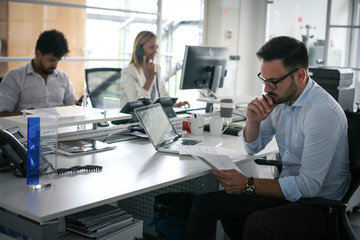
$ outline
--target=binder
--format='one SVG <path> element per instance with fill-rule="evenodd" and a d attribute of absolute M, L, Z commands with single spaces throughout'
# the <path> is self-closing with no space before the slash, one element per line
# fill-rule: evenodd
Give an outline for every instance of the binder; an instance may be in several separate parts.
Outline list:
<path fill-rule="evenodd" d="M 223 134 L 225 134 L 235 136 L 240 136 L 241 134 L 242 127 L 235 127 L 230 125 L 224 132 Z M 204 131 L 208 131 L 209 133 L 210 129 L 209 124 L 205 124 L 207 125 L 204 125 Z"/>
<path fill-rule="evenodd" d="M 120 208 L 110 205 L 102 205 L 102 206 L 70 215 L 65 217 L 67 230 L 92 238 L 97 239 L 106 239 L 123 231 L 127 229 L 136 223 L 132 216 L 125 211 Z"/>

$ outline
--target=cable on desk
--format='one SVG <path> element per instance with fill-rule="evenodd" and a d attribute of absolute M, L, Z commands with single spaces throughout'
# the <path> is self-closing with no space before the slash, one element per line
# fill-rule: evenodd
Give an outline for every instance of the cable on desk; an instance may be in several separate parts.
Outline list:
<path fill-rule="evenodd" d="M 242 117 L 242 119 L 238 119 L 235 121 L 246 121 L 247 117 L 246 119 L 246 107 L 242 106 L 236 106 L 233 112 L 233 115 L 236 115 Z"/>
<path fill-rule="evenodd" d="M 101 171 L 103 167 L 98 165 L 87 165 L 83 166 L 75 166 L 68 168 L 60 168 L 56 170 L 54 170 L 50 172 L 46 172 L 40 173 L 40 176 L 46 176 L 54 174 L 58 175 L 62 175 L 70 173 L 72 173 L 70 174 L 82 172 L 80 173 L 95 172 L 99 172 Z M 15 177 L 19 178 L 23 178 L 26 177 L 22 175 L 15 172 L 14 175 Z"/>

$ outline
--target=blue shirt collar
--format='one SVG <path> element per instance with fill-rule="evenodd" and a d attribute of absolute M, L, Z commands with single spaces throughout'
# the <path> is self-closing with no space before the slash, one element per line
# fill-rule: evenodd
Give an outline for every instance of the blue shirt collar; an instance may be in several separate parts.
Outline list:
<path fill-rule="evenodd" d="M 292 107 L 301 107 L 304 103 L 310 91 L 313 87 L 315 83 L 310 77 L 308 77 L 308 81 L 305 88 L 298 98 L 297 99 L 292 105 Z"/>

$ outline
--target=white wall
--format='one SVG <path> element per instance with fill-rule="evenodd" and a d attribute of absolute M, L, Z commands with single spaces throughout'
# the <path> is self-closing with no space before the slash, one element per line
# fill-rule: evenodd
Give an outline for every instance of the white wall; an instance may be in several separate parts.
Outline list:
<path fill-rule="evenodd" d="M 238 46 L 241 59 L 238 66 L 238 70 L 236 92 L 241 95 L 243 94 L 250 95 L 257 95 L 261 94 L 263 87 L 262 83 L 259 80 L 256 75 L 260 70 L 260 63 L 256 56 L 256 51 L 265 43 L 266 22 L 267 0 L 241 0 L 240 22 L 239 41 Z"/>
<path fill-rule="evenodd" d="M 238 55 L 238 42 L 239 22 L 240 0 L 206 0 L 205 3 L 204 26 L 203 43 L 208 46 L 216 46 L 227 47 L 229 50 L 229 55 Z M 217 90 L 217 95 L 235 95 L 235 90 L 237 70 L 236 61 L 227 61 L 227 75 L 225 79 L 223 88 Z"/>
<path fill-rule="evenodd" d="M 327 4 L 327 0 L 298 0 L 294 1 L 284 0 L 274 0 L 272 4 L 269 4 L 270 11 L 269 22 L 269 31 L 270 37 L 278 36 L 283 35 L 288 35 L 296 38 L 302 41 L 302 35 L 306 35 L 306 30 L 305 26 L 309 24 L 312 28 L 309 34 L 314 36 L 310 41 L 318 39 L 325 40 L 326 24 Z"/>
<path fill-rule="evenodd" d="M 266 9 L 267 5 L 266 0 L 205 0 L 204 29 L 204 45 L 219 46 L 224 46 L 229 48 L 229 55 L 240 55 L 240 61 L 229 61 L 227 66 L 228 70 L 228 76 L 226 77 L 223 90 L 219 88 L 218 95 L 259 95 L 262 90 L 262 86 L 256 76 L 259 70 L 259 62 L 256 57 L 255 54 L 258 49 L 265 41 L 266 21 Z M 228 35 L 231 31 L 231 37 Z"/>

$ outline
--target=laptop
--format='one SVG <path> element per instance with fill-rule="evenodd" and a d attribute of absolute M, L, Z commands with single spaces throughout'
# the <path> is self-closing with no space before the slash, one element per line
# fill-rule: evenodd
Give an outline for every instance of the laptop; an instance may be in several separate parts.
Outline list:
<path fill-rule="evenodd" d="M 163 108 L 159 103 L 156 104 L 149 105 L 142 107 L 136 108 L 134 111 L 136 115 L 141 123 L 151 142 L 155 149 L 160 152 L 179 153 L 179 145 L 196 145 L 202 142 L 198 140 L 182 138 L 176 131 L 172 125 Z"/>

